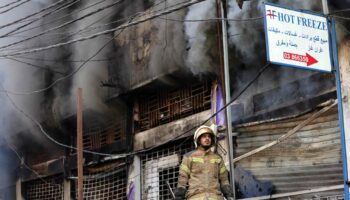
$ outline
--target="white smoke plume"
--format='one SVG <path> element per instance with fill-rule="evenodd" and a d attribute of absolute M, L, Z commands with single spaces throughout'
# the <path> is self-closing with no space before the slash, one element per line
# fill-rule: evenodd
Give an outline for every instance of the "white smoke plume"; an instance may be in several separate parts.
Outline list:
<path fill-rule="evenodd" d="M 82 88 L 83 93 L 84 105 L 85 108 L 101 112 L 106 110 L 107 108 L 103 102 L 106 97 L 106 90 L 102 89 L 100 85 L 100 82 L 108 79 L 108 62 L 87 62 L 79 72 L 74 75 L 73 80 L 73 86 L 70 91 L 71 97 L 70 102 L 71 108 L 75 108 L 76 100 L 76 92 L 77 88 Z M 107 43 L 110 43 L 92 59 L 107 59 L 107 54 L 113 46 L 112 34 L 107 36 L 103 35 L 92 40 L 88 40 L 80 43 L 74 44 L 72 48 L 72 54 L 71 58 L 74 60 L 86 60 L 93 56 L 98 51 Z M 101 12 L 77 22 L 71 30 L 73 33 L 88 27 L 102 25 L 108 23 L 112 16 L 114 15 L 115 7 L 111 7 Z M 85 10 L 72 17 L 77 18 L 114 2 L 116 1 L 108 0 L 102 3 Z M 100 29 L 96 29 L 94 30 L 74 35 L 73 38 L 77 38 L 92 34 L 102 30 Z M 95 2 L 94 0 L 83 0 L 81 6 L 85 7 Z M 74 63 L 74 70 L 80 67 L 81 63 Z"/>
<path fill-rule="evenodd" d="M 1 58 L 0 61 L 0 81 L 3 87 L 8 90 L 18 92 L 32 91 L 44 87 L 44 82 L 42 81 L 43 75 L 43 70 L 9 59 Z M 15 109 L 3 92 L 0 97 L 1 99 L 2 105 L 0 109 L 0 127 L 1 125 L 0 136 L 10 139 L 13 137 L 13 133 L 15 133 L 25 129 L 31 129 L 34 127 L 33 122 L 29 120 L 21 113 Z M 0 25 L 4 25 L 26 16 L 41 9 L 46 5 L 50 4 L 52 1 L 32 1 L 34 2 L 27 3 L 5 13 L 1 14 L 0 21 Z M 42 121 L 42 114 L 39 110 L 43 98 L 42 94 L 36 94 L 34 95 L 10 95 L 13 100 L 24 112 L 28 113 L 37 120 Z M 20 36 L 18 35 L 10 36 L 0 39 L 0 45 L 8 44 L 19 40 L 32 34 L 38 33 L 41 29 L 37 29 Z M 40 45 L 40 41 L 34 40 L 24 43 L 23 43 L 11 48 L 21 49 L 25 48 L 29 48 L 35 45 Z M 0 35 L 4 34 L 25 23 L 18 23 L 13 26 L 0 29 Z M 14 1 L 8 0 L 1 1 L 1 6 Z M 33 134 L 34 137 L 41 138 L 37 134 Z M 12 51 L 7 49 L 5 51 L 7 52 Z M 35 25 L 41 22 L 36 22 Z"/>
<path fill-rule="evenodd" d="M 14 173 L 17 166 L 20 162 L 15 155 L 15 153 L 3 147 L 14 144 L 18 147 L 24 138 L 18 138 L 17 133 L 24 130 L 31 133 L 30 137 L 40 142 L 43 137 L 35 127 L 35 124 L 16 109 L 14 107 L 8 98 L 5 93 L 0 93 L 0 99 L 1 103 L 0 112 L 0 141 L 2 141 L 0 145 L 1 149 L 0 156 L 0 172 L 3 177 L 0 181 L 0 187 L 5 187 L 13 184 L 15 178 Z M 40 69 L 10 59 L 0 58 L 0 78 L 1 90 L 5 89 L 11 91 L 19 92 L 32 91 L 44 87 L 43 76 L 45 70 Z M 43 94 L 36 94 L 34 95 L 10 95 L 11 98 L 19 108 L 30 115 L 38 121 L 43 121 L 43 114 L 41 110 L 41 104 L 43 100 Z M 26 16 L 41 9 L 52 2 L 50 1 L 32 1 L 32 2 L 24 4 L 7 12 L 0 14 L 0 26 L 4 25 Z M 12 43 L 17 41 L 32 34 L 42 31 L 40 28 L 26 33 L 0 38 L 0 46 Z M 29 48 L 40 44 L 39 40 L 35 40 L 11 47 L 17 49 Z M 18 23 L 13 26 L 0 29 L 0 35 L 7 33 L 26 23 Z M 0 5 L 5 5 L 14 1 L 13 0 L 1 0 Z M 41 23 L 39 21 L 25 28 L 29 28 Z M 6 49 L 2 52 L 8 52 L 13 50 Z M 1 12 L 10 7 L 0 9 Z M 30 62 L 33 64 L 39 64 L 36 62 Z M 22 155 L 23 151 L 18 153 Z M 24 59 L 14 58 L 20 60 Z"/>
<path fill-rule="evenodd" d="M 210 57 L 208 53 L 211 49 L 209 48 L 211 42 L 215 41 L 215 37 L 208 39 L 208 31 L 214 28 L 214 23 L 207 21 L 201 22 L 185 22 L 185 31 L 188 41 L 188 54 L 186 60 L 186 64 L 191 70 L 195 74 L 199 74 L 197 73 L 212 71 L 214 63 Z M 192 20 L 216 18 L 216 12 L 215 1 L 205 1 L 198 4 L 190 6 L 187 14 L 184 20 Z M 214 33 L 210 35 L 215 35 Z"/>
<path fill-rule="evenodd" d="M 178 11 L 161 17 L 152 21 L 153 26 L 157 28 L 157 32 L 155 37 L 150 39 L 156 39 L 156 41 L 152 40 L 155 45 L 152 50 L 149 65 L 150 63 L 150 71 L 151 75 L 163 74 L 184 66 L 184 62 L 185 46 L 186 46 L 185 42 L 184 27 L 182 22 L 180 22 L 184 19 L 186 12 L 187 11 L 184 9 Z M 179 3 L 184 2 L 184 0 L 172 1 L 167 0 L 167 1 L 162 2 L 158 0 L 153 3 L 157 5 L 153 10 L 167 9 L 175 4 Z M 173 19 L 180 20 L 180 21 L 173 21 Z"/>

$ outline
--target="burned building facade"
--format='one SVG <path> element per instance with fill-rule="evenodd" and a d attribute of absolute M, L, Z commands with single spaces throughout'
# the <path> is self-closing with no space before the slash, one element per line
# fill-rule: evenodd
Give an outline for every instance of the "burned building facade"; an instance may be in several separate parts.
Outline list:
<path fill-rule="evenodd" d="M 0 144 L 2 170 L 7 172 L 8 180 L 0 184 L 0 199 L 78 199 L 78 193 L 76 103 L 76 88 L 82 88 L 84 101 L 83 128 L 84 169 L 83 188 L 84 199 L 172 199 L 172 189 L 176 188 L 179 165 L 183 155 L 194 148 L 192 137 L 194 130 L 201 124 L 223 123 L 222 131 L 217 151 L 224 157 L 229 168 L 226 126 L 218 117 L 224 118 L 224 112 L 216 112 L 225 106 L 222 39 L 219 2 L 209 0 L 192 5 L 186 0 L 171 1 L 104 1 L 84 1 L 64 1 L 41 2 L 36 9 L 40 11 L 58 6 L 39 21 L 38 30 L 32 31 L 35 25 L 28 25 L 26 30 L 35 37 L 29 47 L 46 47 L 56 44 L 52 49 L 33 51 L 28 57 L 6 47 L 21 40 L 1 44 L 13 58 L 22 61 L 21 65 L 31 65 L 45 66 L 47 70 L 33 68 L 27 81 L 38 80 L 34 87 L 12 87 L 14 81 L 2 78 L 3 87 L 11 91 L 30 90 L 36 88 L 33 95 L 9 95 L 13 102 L 3 96 L 9 107 L 17 107 L 3 112 L 9 115 L 16 113 L 13 120 L 23 124 L 18 129 L 6 125 L 5 132 L 14 132 L 6 135 Z M 237 198 L 244 198 L 268 195 L 281 195 L 280 198 L 315 199 L 335 198 L 341 199 L 343 178 L 338 111 L 332 100 L 337 99 L 334 75 L 268 64 L 265 57 L 263 24 L 261 18 L 261 1 L 244 2 L 242 11 L 235 1 L 227 1 L 230 76 L 232 120 L 235 158 L 277 139 L 279 143 L 272 147 L 245 158 L 235 160 L 235 181 Z M 299 9 L 307 9 L 321 12 L 319 2 L 292 1 L 275 1 Z M 310 122 L 304 122 L 325 107 L 326 111 Z M 295 131 L 286 139 L 280 142 L 280 137 L 291 132 Z M 25 107 L 39 107 L 39 113 Z M 9 64 L 17 67 L 18 61 L 12 60 Z M 341 6 L 337 3 L 331 3 L 334 9 Z M 294 128 L 304 123 L 304 127 Z M 264 72 L 259 72 L 265 66 Z M 54 34 L 58 30 L 63 32 Z"/>

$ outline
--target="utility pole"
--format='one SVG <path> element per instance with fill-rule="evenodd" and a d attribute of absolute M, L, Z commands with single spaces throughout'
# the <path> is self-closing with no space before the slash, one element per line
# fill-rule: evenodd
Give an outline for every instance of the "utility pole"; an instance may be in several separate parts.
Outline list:
<path fill-rule="evenodd" d="M 233 147 L 234 149 L 233 142 L 232 127 L 231 110 L 231 106 L 227 104 L 229 104 L 231 99 L 230 88 L 229 64 L 228 57 L 228 51 L 227 30 L 227 23 L 225 19 L 226 17 L 226 13 L 224 9 L 224 5 L 226 9 L 227 8 L 226 1 L 222 0 L 220 0 L 221 18 L 222 18 L 221 23 L 222 21 L 222 38 L 223 46 L 224 62 L 224 66 L 225 88 L 225 101 L 226 105 L 228 105 L 226 108 L 226 120 L 227 126 L 228 148 L 229 157 L 230 175 L 230 181 L 232 189 L 234 195 L 234 199 L 236 199 L 235 188 L 234 172 L 233 153 Z"/>
<path fill-rule="evenodd" d="M 77 160 L 78 180 L 78 200 L 83 200 L 83 142 L 82 144 L 83 136 L 83 124 L 82 105 L 82 89 L 80 88 L 78 88 L 77 93 Z"/>
<path fill-rule="evenodd" d="M 341 135 L 342 153 L 343 174 L 344 180 L 344 198 L 345 200 L 349 200 L 349 176 L 348 171 L 349 173 L 348 152 L 347 147 L 350 147 L 349 140 L 349 135 L 345 134 L 347 133 L 344 126 L 344 119 L 345 115 L 343 111 L 343 104 L 342 85 L 338 57 L 338 51 L 337 47 L 336 34 L 335 21 L 333 18 L 331 22 L 332 26 L 332 45 L 333 61 L 336 80 L 336 87 L 338 103 L 338 115 L 340 131 Z M 347 103 L 344 105 L 348 105 Z M 347 117 L 349 117 L 347 113 Z"/>
<path fill-rule="evenodd" d="M 349 90 L 348 86 L 345 84 L 350 83 L 350 81 L 345 78 L 348 78 L 350 74 L 345 68 L 349 67 L 348 66 L 348 59 L 346 52 L 350 49 L 347 49 L 345 44 L 340 44 L 345 46 L 340 53 L 346 55 L 343 56 L 339 66 L 338 52 L 337 43 L 335 21 L 333 17 L 330 21 L 331 27 L 332 52 L 333 56 L 333 64 L 336 81 L 336 87 L 338 103 L 338 115 L 340 131 L 341 136 L 342 152 L 343 175 L 344 179 L 344 199 L 349 200 L 349 174 L 348 174 L 350 170 L 348 160 L 348 152 L 347 147 L 350 147 L 349 140 L 350 140 L 349 135 L 350 128 L 349 122 L 350 116 L 348 112 L 349 110 L 349 97 L 346 95 Z M 323 12 L 325 15 L 329 15 L 328 0 L 322 0 Z M 345 95 L 344 97 L 342 93 L 344 89 Z M 342 73 L 343 76 L 341 76 L 341 71 Z"/>

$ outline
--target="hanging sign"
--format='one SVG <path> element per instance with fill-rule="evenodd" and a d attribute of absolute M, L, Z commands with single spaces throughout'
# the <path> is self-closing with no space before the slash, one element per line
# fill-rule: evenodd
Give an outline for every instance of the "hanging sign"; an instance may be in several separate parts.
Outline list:
<path fill-rule="evenodd" d="M 332 69 L 330 45 L 329 26 L 328 28 L 327 18 L 321 15 L 307 12 L 305 11 L 298 11 L 270 4 L 264 4 L 263 7 L 265 26 L 265 32 L 267 51 L 267 59 L 272 63 L 309 69 L 330 72 Z"/>

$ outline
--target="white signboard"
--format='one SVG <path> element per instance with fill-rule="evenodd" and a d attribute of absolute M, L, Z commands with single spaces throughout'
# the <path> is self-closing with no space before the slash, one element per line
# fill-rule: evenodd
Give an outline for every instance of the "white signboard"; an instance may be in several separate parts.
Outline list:
<path fill-rule="evenodd" d="M 265 33 L 267 49 L 267 58 L 270 62 L 278 64 L 304 68 L 330 72 L 332 70 L 329 29 L 326 17 L 320 15 L 308 13 L 304 11 L 297 11 L 268 4 L 264 4 Z"/>

